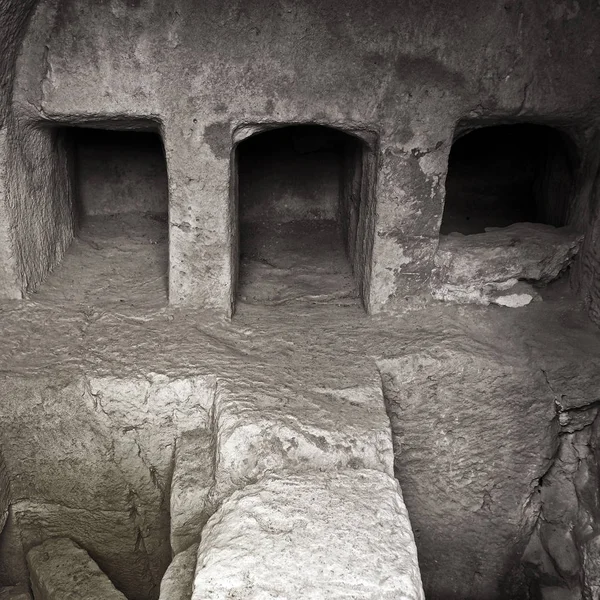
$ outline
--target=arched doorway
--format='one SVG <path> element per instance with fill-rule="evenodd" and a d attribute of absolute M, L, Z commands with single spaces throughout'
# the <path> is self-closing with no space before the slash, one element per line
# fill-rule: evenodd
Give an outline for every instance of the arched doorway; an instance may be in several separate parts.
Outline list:
<path fill-rule="evenodd" d="M 294 125 L 267 130 L 246 139 L 235 148 L 234 175 L 239 223 L 239 274 L 237 293 L 238 300 L 253 303 L 275 304 L 288 302 L 335 303 L 354 304 L 360 301 L 360 286 L 368 253 L 362 242 L 366 226 L 364 204 L 369 201 L 367 181 L 372 164 L 368 145 L 356 136 L 329 127 L 314 125 Z"/>

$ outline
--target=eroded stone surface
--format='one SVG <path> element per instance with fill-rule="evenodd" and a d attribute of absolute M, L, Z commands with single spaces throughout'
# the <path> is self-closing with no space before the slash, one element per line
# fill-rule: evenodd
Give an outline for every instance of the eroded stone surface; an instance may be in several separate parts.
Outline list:
<path fill-rule="evenodd" d="M 199 541 L 202 528 L 212 512 L 212 504 L 209 498 L 209 494 L 214 483 L 214 466 L 217 450 L 214 446 L 215 439 L 211 430 L 201 429 L 196 429 L 184 433 L 178 438 L 176 444 L 174 469 L 171 486 L 170 507 L 171 547 L 174 554 L 178 554 L 187 548 L 193 543 Z"/>
<path fill-rule="evenodd" d="M 394 359 L 383 359 L 379 363 L 394 434 L 397 476 L 403 488 L 419 548 L 425 589 L 435 589 L 434 579 L 445 578 L 445 595 L 456 598 L 508 597 L 524 586 L 524 574 L 519 566 L 522 548 L 528 537 L 530 520 L 537 518 L 529 509 L 530 500 L 555 451 L 557 425 L 552 393 L 541 370 L 529 364 L 519 347 L 498 347 L 487 341 L 449 336 L 432 347 L 415 348 Z M 500 572 L 505 574 L 501 580 L 491 574 Z M 444 597 L 439 590 L 433 598 Z"/>
<path fill-rule="evenodd" d="M 49 540 L 43 544 L 30 550 L 27 556 L 27 560 L 31 576 L 32 586 L 36 600 L 80 600 L 84 598 L 88 600 L 126 600 L 126 597 L 115 588 L 107 577 L 90 557 L 87 552 L 68 539 L 64 538 L 57 538 Z"/>
<path fill-rule="evenodd" d="M 198 544 L 196 543 L 176 555 L 166 571 L 161 583 L 159 600 L 191 600 L 193 585 L 197 560 Z"/>
<path fill-rule="evenodd" d="M 393 454 L 389 424 L 385 411 L 379 376 L 371 370 L 370 381 L 363 381 L 363 385 L 350 385 L 340 388 L 315 386 L 311 389 L 309 376 L 303 389 L 298 380 L 292 390 L 275 382 L 247 381 L 221 382 L 215 405 L 217 442 L 216 495 L 221 497 L 261 476 L 264 472 L 319 470 L 346 468 L 369 468 L 392 474 Z"/>
<path fill-rule="evenodd" d="M 80 374 L 60 381 L 56 377 L 51 383 L 43 378 L 4 378 L 2 382 L 3 402 L 0 408 L 1 444 L 7 472 L 19 474 L 11 479 L 11 519 L 0 539 L 1 553 L 7 557 L 0 566 L 1 577 L 8 582 L 21 582 L 27 579 L 24 556 L 29 549 L 51 537 L 69 537 L 93 553 L 99 565 L 132 600 L 157 596 L 161 577 L 170 561 L 168 491 L 176 438 L 181 431 L 206 425 L 215 379 L 198 377 L 181 378 L 150 374 L 145 377 L 84 377 Z"/>
<path fill-rule="evenodd" d="M 542 597 L 562 599 L 582 598 L 586 600 L 596 598 L 600 590 L 600 529 L 598 525 L 600 511 L 598 466 L 599 462 L 597 451 L 600 429 L 596 400 L 588 406 L 571 409 L 562 409 L 560 414 L 561 434 L 559 445 L 553 461 L 540 483 L 539 496 L 536 500 L 540 517 L 537 521 L 523 558 L 531 574 L 532 590 L 540 590 Z M 561 388 L 557 385 L 557 397 Z"/>
<path fill-rule="evenodd" d="M 388 395 L 384 362 L 416 354 L 438 358 L 444 366 L 447 349 L 465 348 L 443 373 L 440 389 L 452 382 L 448 410 L 442 411 L 442 396 L 428 391 L 437 379 L 435 360 L 417 377 L 415 364 L 413 389 L 424 393 L 407 403 L 394 425 L 398 442 L 405 429 L 422 433 L 397 446 L 399 464 L 406 464 L 403 492 L 415 526 L 426 593 L 434 600 L 470 597 L 503 598 L 507 574 L 520 572 L 519 564 L 500 560 L 513 538 L 505 542 L 507 526 L 522 518 L 528 524 L 537 512 L 510 500 L 511 450 L 528 438 L 519 422 L 530 424 L 534 436 L 548 435 L 547 445 L 553 449 L 558 430 L 547 426 L 558 401 L 566 406 L 582 406 L 596 400 L 600 373 L 600 343 L 581 308 L 562 286 L 543 289 L 544 302 L 534 302 L 518 311 L 440 303 L 402 318 L 369 317 L 353 306 L 273 307 L 241 306 L 233 322 L 199 321 L 197 313 L 171 309 L 153 313 L 133 309 L 42 304 L 2 305 L 0 355 L 7 374 L 0 384 L 2 440 L 8 442 L 7 469 L 15 482 L 34 486 L 34 502 L 81 499 L 81 508 L 98 498 L 90 538 L 97 534 L 103 548 L 95 547 L 94 557 L 104 570 L 107 557 L 115 567 L 110 579 L 132 599 L 142 590 L 148 593 L 171 561 L 168 521 L 159 536 L 164 543 L 152 558 L 154 581 L 144 569 L 144 550 L 136 550 L 137 523 L 144 533 L 152 513 L 147 508 L 133 520 L 128 514 L 133 504 L 124 502 L 116 513 L 101 513 L 102 504 L 118 508 L 129 483 L 145 499 L 155 502 L 162 496 L 152 479 L 151 465 L 161 486 L 170 482 L 170 470 L 175 441 L 186 427 L 195 428 L 192 409 L 180 421 L 176 407 L 187 405 L 188 392 L 173 397 L 172 404 L 154 401 L 141 374 L 165 373 L 170 381 L 210 375 L 235 393 L 237 384 L 252 423 L 265 408 L 268 423 L 280 422 L 289 410 L 301 424 L 314 420 L 334 432 L 331 439 L 342 439 L 339 431 L 365 422 L 363 432 L 376 430 L 365 408 L 352 405 L 349 397 L 310 392 L 310 403 L 304 401 L 308 390 L 347 390 L 374 387 L 381 372 Z M 54 535 L 67 535 L 70 526 L 81 532 L 88 513 L 62 510 Z M 515 493 L 522 484 L 521 474 L 537 470 L 545 450 L 528 451 L 515 480 Z M 453 425 L 446 437 L 454 451 L 438 450 L 438 429 L 432 426 L 432 416 L 439 416 L 441 426 Z M 333 470 L 344 450 L 332 445 L 314 456 Z M 288 460 L 282 452 L 272 464 L 274 471 L 287 468 L 312 469 L 311 462 Z M 482 505 L 485 494 L 477 487 L 479 474 L 492 499 L 492 519 L 484 509 L 474 515 L 468 507 Z M 490 367 L 490 377 L 480 371 L 486 364 L 471 358 L 491 354 L 490 363 L 508 361 L 514 371 Z M 3 568 L 16 554 L 2 544 L 12 528 L 10 517 L 0 541 Z M 66 384 L 81 377 L 82 369 L 94 384 L 95 398 L 80 387 Z M 59 467 L 63 452 L 44 452 L 57 438 L 70 458 L 66 470 Z M 431 497 L 444 496 L 438 505 L 448 514 L 426 513 Z M 546 384 L 548 412 L 538 407 L 536 395 Z M 0 573 L 3 585 L 28 581 L 25 569 L 14 581 Z M 501 492 L 493 487 L 495 475 L 507 481 Z M 573 411 L 571 427 L 580 427 L 585 421 Z M 37 516 L 31 531 L 38 532 L 47 521 Z M 120 471 L 109 453 L 113 438 Z M 493 560 L 494 539 L 504 543 Z M 154 538 L 143 537 L 150 550 L 155 553 Z M 256 390 L 274 399 L 265 405 Z M 126 544 L 129 554 L 110 553 Z M 245 469 L 230 458 L 235 474 Z M 537 369 L 545 374 L 548 384 L 539 381 Z M 529 584 L 525 580 L 517 593 L 526 593 Z M 108 437 L 103 433 L 112 426 L 117 433 Z M 244 425 L 243 412 L 232 422 Z M 525 526 L 522 537 L 524 547 L 529 532 Z M 474 368 L 461 370 L 462 360 Z M 492 436 L 479 433 L 489 426 Z M 490 425 L 498 418 L 498 431 Z"/>
<path fill-rule="evenodd" d="M 14 581 L 21 581 L 27 578 L 22 554 L 51 538 L 69 537 L 93 553 L 103 571 L 114 576 L 114 582 L 119 588 L 127 591 L 131 598 L 143 598 L 157 596 L 161 577 L 170 559 L 170 550 L 168 542 L 168 521 L 163 513 L 142 506 L 123 511 L 76 509 L 55 504 L 47 504 L 21 500 L 11 507 L 11 519 L 5 530 L 0 547 L 3 554 L 7 559 L 4 565 L 10 571 L 5 575 Z"/>
<path fill-rule="evenodd" d="M 386 474 L 370 469 L 283 477 L 268 477 L 233 494 L 207 523 L 198 552 L 198 560 L 192 599 L 197 600 L 284 598 L 340 599 L 345 598 L 423 600 L 423 595 L 412 530 L 397 482 Z"/>
<path fill-rule="evenodd" d="M 483 234 L 464 235 L 456 233 L 441 237 L 435 260 L 436 267 L 432 281 L 432 294 L 437 299 L 464 303 L 487 304 L 494 303 L 506 306 L 519 307 L 527 304 L 537 297 L 537 293 L 529 287 L 524 289 L 522 281 L 547 283 L 558 277 L 569 265 L 579 249 L 584 236 L 566 228 L 556 228 L 548 225 L 529 223 L 517 223 L 505 228 L 491 228 Z"/>
<path fill-rule="evenodd" d="M 12 586 L 0 588 L 0 600 L 32 600 L 31 594 L 28 588 L 21 586 Z"/>
<path fill-rule="evenodd" d="M 554 122 L 574 136 L 583 156 L 598 145 L 580 123 L 594 123 L 598 82 L 594 66 L 598 48 L 581 40 L 593 40 L 599 23 L 595 6 L 580 3 L 574 8 L 562 1 L 543 11 L 538 2 L 514 5 L 499 1 L 483 6 L 474 2 L 395 5 L 379 0 L 371 5 L 351 1 L 342 13 L 334 1 L 322 2 L 316 12 L 305 2 L 283 15 L 262 4 L 251 4 L 232 17 L 227 7 L 214 3 L 201 10 L 192 2 L 182 2 L 175 13 L 171 2 L 161 0 L 142 10 L 135 4 L 108 8 L 103 4 L 81 6 L 73 0 L 57 3 L 40 1 L 20 55 L 19 47 L 34 0 L 19 3 L 12 0 L 3 3 L 6 27 L 2 50 L 2 114 L 9 113 L 14 124 L 8 155 L 16 156 L 7 179 L 6 234 L 1 236 L 4 257 L 12 263 L 3 275 L 14 294 L 37 284 L 58 261 L 71 237 L 66 189 L 58 182 L 63 172 L 49 127 L 33 132 L 38 124 L 118 121 L 132 127 L 161 127 L 169 162 L 171 229 L 170 300 L 231 312 L 231 288 L 236 269 L 232 251 L 236 232 L 230 209 L 230 160 L 237 127 L 258 131 L 263 124 L 317 123 L 351 131 L 377 133 L 377 179 L 368 184 L 377 190 L 377 206 L 365 212 L 374 221 L 364 236 L 364 248 L 374 247 L 372 262 L 367 251 L 361 270 L 375 274 L 364 295 L 371 310 L 400 309 L 416 295 L 426 294 L 439 228 L 448 155 L 458 120 L 466 119 L 474 128 L 492 122 L 539 121 Z M 573 213 L 591 217 L 591 185 L 598 171 L 589 168 Z M 425 22 L 429 24 L 417 41 L 412 33 Z M 62 210 L 51 214 L 43 197 Z M 37 164 L 39 175 L 19 165 Z M 180 101 L 183 88 L 189 101 Z M 72 44 L 75 33 L 81 44 Z"/>

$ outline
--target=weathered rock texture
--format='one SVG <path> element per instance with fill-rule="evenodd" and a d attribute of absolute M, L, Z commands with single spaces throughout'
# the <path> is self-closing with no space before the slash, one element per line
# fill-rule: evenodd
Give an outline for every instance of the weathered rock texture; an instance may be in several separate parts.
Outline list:
<path fill-rule="evenodd" d="M 593 2 L 489 0 L 411 2 L 350 0 L 342 9 L 336 0 L 156 1 L 5 0 L 0 3 L 0 297 L 12 299 L 32 292 L 62 260 L 77 226 L 71 129 L 74 125 L 153 132 L 163 138 L 169 183 L 169 301 L 232 313 L 238 261 L 235 148 L 246 136 L 276 125 L 317 124 L 355 135 L 368 147 L 359 216 L 340 222 L 365 306 L 372 313 L 414 308 L 411 318 L 366 320 L 352 305 L 264 310 L 243 306 L 234 324 L 155 306 L 154 287 L 135 286 L 135 298 L 153 296 L 143 310 L 106 305 L 103 293 L 75 295 L 76 276 L 20 305 L 2 305 L 0 347 L 0 515 L 7 515 L 0 539 L 0 581 L 4 586 L 28 581 L 24 554 L 51 537 L 69 537 L 85 549 L 131 600 L 154 598 L 175 546 L 183 549 L 215 507 L 274 473 L 302 474 L 317 468 L 333 479 L 339 470 L 365 469 L 391 475 L 391 443 L 381 405 L 378 366 L 394 431 L 397 471 L 416 532 L 428 598 L 526 598 L 531 584 L 547 596 L 595 592 L 595 523 L 586 535 L 575 532 L 596 504 L 578 498 L 578 515 L 558 518 L 550 511 L 556 486 L 569 488 L 575 450 L 590 464 L 580 439 L 591 426 L 563 436 L 553 408 L 556 396 L 597 388 L 599 345 L 576 303 L 541 289 L 544 300 L 516 311 L 468 306 L 436 306 L 419 311 L 430 295 L 444 201 L 444 183 L 452 140 L 473 128 L 502 123 L 542 123 L 570 139 L 578 159 L 568 225 L 585 239 L 572 269 L 572 283 L 600 323 L 600 222 L 598 209 L 599 7 Z M 212 432 L 218 449 L 211 476 L 199 460 L 199 480 L 213 483 L 199 516 L 196 501 L 169 500 L 176 440 L 198 429 Z M 574 577 L 574 559 L 560 555 L 542 516 L 546 512 L 559 540 L 572 521 L 580 574 Z M 553 572 L 530 559 L 536 553 L 557 562 Z M 105 266 L 104 279 L 130 259 L 129 255 Z M 547 502 L 537 502 L 547 476 Z M 578 479 L 573 485 L 587 494 L 588 485 Z M 169 505 L 177 516 L 169 528 Z"/>
<path fill-rule="evenodd" d="M 234 381 L 218 380 L 211 430 L 201 429 L 184 432 L 177 441 L 171 491 L 171 546 L 176 555 L 161 586 L 161 595 L 182 594 L 192 565 L 186 548 L 201 540 L 198 570 L 194 585 L 193 598 L 214 598 L 295 597 L 300 594 L 318 598 L 346 598 L 352 589 L 363 597 L 422 598 L 422 589 L 412 531 L 399 489 L 392 476 L 393 456 L 390 432 L 379 381 L 373 370 L 371 380 L 352 387 L 349 375 L 340 389 L 323 386 L 311 389 L 309 374 L 304 379 L 305 389 L 286 390 L 276 379 L 272 381 L 248 380 L 241 375 Z M 183 578 L 177 586 L 175 577 Z"/>
<path fill-rule="evenodd" d="M 178 554 L 200 539 L 202 528 L 214 510 L 210 495 L 214 482 L 214 467 L 216 455 L 215 440 L 212 431 L 205 429 L 198 429 L 185 432 L 177 439 L 170 497 L 170 542 L 173 553 Z"/>
<path fill-rule="evenodd" d="M 215 493 L 218 498 L 222 498 L 251 481 L 257 480 L 266 472 L 318 470 L 324 471 L 345 468 L 365 468 L 383 471 L 391 475 L 393 471 L 393 451 L 380 383 L 376 373 L 366 369 L 362 372 L 364 379 L 358 384 L 356 373 L 345 376 L 343 387 L 311 386 L 307 375 L 304 389 L 300 379 L 291 388 L 265 380 L 240 380 L 222 382 L 215 402 L 216 452 Z"/>
<path fill-rule="evenodd" d="M 0 600 L 32 600 L 31 594 L 28 588 L 23 586 L 12 586 L 8 587 L 0 588 Z"/>
<path fill-rule="evenodd" d="M 489 594 L 490 573 L 507 571 L 507 576 L 517 581 L 497 580 L 494 595 L 511 598 L 523 583 L 518 568 L 527 500 L 534 492 L 537 481 L 543 474 L 553 453 L 554 408 L 543 375 L 504 355 L 504 351 L 465 339 L 455 339 L 451 345 L 409 354 L 403 358 L 381 363 L 398 454 L 396 466 L 399 479 L 406 488 L 406 501 L 412 516 L 421 553 L 426 590 L 437 576 L 447 578 L 452 582 L 445 593 L 455 598 L 479 598 Z"/>
<path fill-rule="evenodd" d="M 394 456 L 384 398 L 393 422 L 396 470 L 415 532 L 426 597 L 433 599 L 526 599 L 529 582 L 520 560 L 537 521 L 534 492 L 556 453 L 559 429 L 554 408 L 557 394 L 590 403 L 600 383 L 600 341 L 579 307 L 560 286 L 547 289 L 545 299 L 518 310 L 438 303 L 407 318 L 369 317 L 356 306 L 265 307 L 243 305 L 232 322 L 199 323 L 197 313 L 170 308 L 155 312 L 110 305 L 91 307 L 52 302 L 2 305 L 0 355 L 5 371 L 0 386 L 2 452 L 11 484 L 11 513 L 0 539 L 0 581 L 4 586 L 28 582 L 22 554 L 50 537 L 69 536 L 86 550 L 115 584 L 132 600 L 158 597 L 158 584 L 172 558 L 169 505 L 183 536 L 196 536 L 201 523 L 233 494 L 268 477 L 366 468 L 390 475 Z M 198 429 L 212 432 L 214 464 L 204 454 L 192 452 L 191 474 L 201 481 L 213 480 L 207 504 L 175 500 L 170 489 L 186 491 L 178 474 L 170 485 L 177 444 Z"/>
<path fill-rule="evenodd" d="M 515 301 L 519 305 L 526 304 L 538 295 L 534 290 L 524 288 L 522 282 L 531 282 L 547 283 L 555 279 L 566 270 L 579 250 L 584 235 L 565 228 L 556 228 L 552 226 L 534 223 L 519 223 L 503 228 L 491 228 L 484 233 L 468 235 L 456 234 L 441 237 L 435 260 L 436 268 L 432 281 L 432 293 L 435 298 L 463 303 L 489 304 L 494 303 L 508 305 Z M 527 296 L 520 303 L 516 295 Z"/>
<path fill-rule="evenodd" d="M 532 582 L 532 589 L 542 598 L 582 598 L 586 600 L 597 598 L 600 591 L 600 502 L 598 494 L 600 457 L 598 450 L 600 446 L 600 421 L 598 417 L 598 392 L 594 390 L 586 397 L 574 398 L 568 394 L 563 394 L 562 382 L 557 381 L 555 391 L 561 435 L 555 451 L 554 460 L 541 480 L 533 500 L 539 513 L 535 529 L 523 557 Z"/>
<path fill-rule="evenodd" d="M 293 598 L 336 599 L 345 598 L 423 600 L 423 596 L 412 530 L 397 482 L 387 475 L 377 471 L 358 470 L 287 477 L 268 477 L 233 494 L 207 523 L 198 552 L 198 561 L 192 600 L 239 598 Z"/>
<path fill-rule="evenodd" d="M 197 561 L 198 544 L 192 544 L 190 547 L 176 555 L 163 576 L 161 583 L 159 600 L 190 600 L 192 596 L 193 584 Z"/>
<path fill-rule="evenodd" d="M 126 600 L 125 596 L 116 589 L 87 553 L 70 540 L 65 538 L 50 539 L 42 544 L 31 549 L 26 557 L 31 575 L 34 598 L 38 600 Z"/>
<path fill-rule="evenodd" d="M 69 537 L 92 555 L 102 569 L 130 599 L 157 597 L 161 577 L 171 558 L 169 539 L 169 491 L 175 442 L 180 432 L 206 424 L 214 390 L 214 380 L 196 377 L 172 378 L 151 373 L 142 378 L 84 377 L 67 380 L 36 378 L 3 377 L 0 419 L 2 426 L 1 445 L 11 483 L 9 519 L 0 539 L 0 580 L 12 583 L 27 581 L 24 557 L 28 550 L 52 537 Z"/>
<path fill-rule="evenodd" d="M 14 61 L 32 3 L 6 2 L 9 34 L 3 72 L 10 85 L 16 72 L 12 109 L 1 135 L 2 235 L 3 295 L 12 297 L 35 288 L 60 260 L 73 235 L 68 144 L 61 125 L 84 124 L 117 129 L 153 129 L 163 136 L 169 171 L 171 261 L 169 269 L 170 301 L 232 311 L 237 273 L 237 211 L 232 196 L 232 154 L 239 131 L 257 131 L 263 126 L 310 123 L 371 136 L 377 169 L 367 186 L 377 200 L 361 214 L 359 268 L 355 268 L 364 302 L 370 311 L 397 310 L 426 298 L 439 234 L 448 154 L 456 131 L 498 123 L 544 122 L 570 138 L 581 160 L 569 222 L 592 235 L 597 162 L 598 81 L 594 67 L 600 51 L 592 42 L 600 20 L 599 8 L 593 3 L 495 1 L 484 5 L 474 0 L 451 4 L 438 0 L 431 3 L 350 2 L 342 12 L 336 2 L 248 2 L 228 4 L 160 0 L 149 5 L 43 0 L 31 21 L 18 62 Z M 587 244 L 575 282 L 592 303 L 596 243 Z"/>
<path fill-rule="evenodd" d="M 522 553 L 540 516 L 539 493 L 558 450 L 560 429 L 555 407 L 555 399 L 575 405 L 589 404 L 597 399 L 598 358 L 588 354 L 588 344 L 567 338 L 535 334 L 527 327 L 506 332 L 498 346 L 498 330 L 481 324 L 468 332 L 454 332 L 450 326 L 438 340 L 416 334 L 411 347 L 378 361 L 395 438 L 397 476 L 401 483 L 416 535 L 425 590 L 429 598 L 528 598 L 529 579 L 521 564 Z M 565 504 L 577 512 L 577 502 L 563 495 Z M 439 586 L 440 577 L 445 581 L 443 591 Z"/>

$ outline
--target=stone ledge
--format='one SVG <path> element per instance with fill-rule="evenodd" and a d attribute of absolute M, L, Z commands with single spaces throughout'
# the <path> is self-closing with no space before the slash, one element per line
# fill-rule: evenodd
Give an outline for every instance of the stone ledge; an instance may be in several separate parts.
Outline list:
<path fill-rule="evenodd" d="M 88 600 L 127 600 L 125 596 L 116 589 L 107 577 L 85 551 L 67 538 L 54 538 L 30 550 L 27 556 L 27 562 L 30 570 L 32 586 L 36 600 L 79 600 L 84 598 Z"/>
<path fill-rule="evenodd" d="M 199 550 L 192 600 L 256 599 L 260 598 L 329 600 L 359 598 L 366 600 L 424 600 L 415 544 L 409 519 L 398 483 L 386 474 L 371 470 L 347 470 L 338 472 L 268 477 L 235 493 L 225 501 L 205 527 Z"/>
<path fill-rule="evenodd" d="M 492 303 L 512 307 L 524 306 L 539 296 L 528 282 L 536 281 L 547 283 L 557 278 L 569 265 L 578 252 L 583 239 L 582 235 L 568 228 L 558 228 L 536 223 L 516 223 L 504 228 L 488 228 L 485 233 L 468 235 L 454 234 L 441 236 L 435 259 L 435 268 L 431 283 L 432 295 L 439 300 L 487 305 Z"/>

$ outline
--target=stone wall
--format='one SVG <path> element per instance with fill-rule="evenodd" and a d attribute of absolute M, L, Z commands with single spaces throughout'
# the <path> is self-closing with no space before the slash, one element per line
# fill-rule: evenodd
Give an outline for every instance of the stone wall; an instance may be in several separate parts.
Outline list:
<path fill-rule="evenodd" d="M 169 539 L 169 492 L 175 441 L 180 433 L 206 424 L 214 393 L 214 377 L 168 377 L 155 374 L 144 377 L 79 377 L 73 374 L 63 379 L 56 371 L 48 377 L 3 377 L 1 381 L 0 421 L 2 429 L 0 447 L 6 467 L 1 469 L 0 510 L 9 504 L 8 519 L 0 537 L 0 586 L 27 583 L 28 573 L 25 558 L 29 550 L 50 538 L 61 537 L 70 538 L 88 551 L 101 568 L 131 600 L 143 600 L 157 597 L 161 578 L 171 558 Z M 10 496 L 6 498 L 6 479 L 11 479 Z"/>
<path fill-rule="evenodd" d="M 238 495 L 228 514 L 240 514 L 237 503 L 265 472 L 313 467 L 321 471 L 383 470 L 391 475 L 391 447 L 386 414 L 366 409 L 381 391 L 374 364 L 379 368 L 395 441 L 396 468 L 415 527 L 426 589 L 431 598 L 526 597 L 528 587 L 548 595 L 597 594 L 596 555 L 598 506 L 592 495 L 597 443 L 597 348 L 569 303 L 545 320 L 509 317 L 495 309 L 423 314 L 396 338 L 400 320 L 362 322 L 354 312 L 310 319 L 303 313 L 261 314 L 239 329 L 212 329 L 188 314 L 179 324 L 170 312 L 151 317 L 78 307 L 35 315 L 14 307 L 1 340 L 8 371 L 1 380 L 0 523 L 6 519 L 0 542 L 2 584 L 23 583 L 27 550 L 54 535 L 74 537 L 132 600 L 157 597 L 160 578 L 176 549 L 193 540 L 215 506 L 201 514 L 190 531 L 184 514 L 182 531 L 169 531 L 169 483 L 177 439 L 214 421 L 221 451 L 211 487 L 220 500 Z M 600 216 L 598 212 L 598 47 L 593 42 L 600 23 L 600 8 L 590 2 L 564 1 L 348 2 L 342 11 L 335 0 L 201 2 L 156 0 L 152 2 L 42 0 L 26 30 L 35 3 L 7 0 L 0 5 L 0 124 L 0 296 L 14 299 L 35 288 L 60 261 L 72 239 L 75 219 L 67 125 L 158 132 L 164 144 L 169 180 L 171 302 L 231 313 L 236 266 L 235 237 L 237 214 L 232 197 L 232 155 L 245 133 L 286 124 L 319 124 L 357 135 L 369 145 L 364 192 L 372 198 L 356 248 L 365 304 L 371 312 L 399 310 L 426 302 L 436 265 L 447 163 L 452 141 L 467 130 L 492 124 L 533 122 L 553 126 L 573 142 L 578 158 L 567 258 L 586 233 L 571 280 L 600 323 Z M 211 374 L 207 393 L 185 387 L 199 372 Z M 351 385 L 341 380 L 363 360 L 370 362 L 369 377 L 359 372 Z M 217 398 L 211 385 L 220 359 L 228 363 Z M 177 364 L 170 377 L 155 375 L 160 360 Z M 187 351 L 197 362 L 178 378 Z M 555 406 L 567 396 L 584 400 L 566 408 Z M 567 510 L 557 504 L 564 491 L 573 500 Z M 114 376 L 115 362 L 128 366 L 126 375 Z M 333 372 L 320 379 L 325 364 Z"/>
<path fill-rule="evenodd" d="M 76 196 L 76 202 L 81 214 L 92 216 L 128 213 L 145 213 L 166 214 L 168 210 L 168 183 L 163 148 L 158 136 L 149 132 L 140 133 L 103 131 L 81 129 L 67 132 L 73 138 L 75 157 L 74 157 Z"/>
<path fill-rule="evenodd" d="M 150 120 L 160 129 L 165 143 L 170 179 L 171 244 L 170 301 L 231 311 L 235 272 L 235 207 L 230 200 L 230 166 L 234 132 L 241 126 L 259 123 L 317 123 L 345 130 L 370 132 L 378 138 L 375 232 L 365 231 L 370 282 L 365 303 L 369 311 L 396 310 L 425 296 L 438 240 L 448 154 L 458 122 L 474 127 L 501 122 L 536 122 L 550 124 L 570 135 L 584 157 L 593 155 L 591 132 L 596 128 L 598 84 L 593 66 L 598 48 L 580 40 L 592 39 L 600 18 L 597 6 L 554 1 L 551 6 L 521 2 L 399 4 L 382 0 L 365 5 L 351 2 L 342 13 L 336 2 L 204 3 L 201 7 L 186 1 L 128 5 L 118 1 L 96 4 L 44 0 L 40 5 L 26 39 L 18 70 L 13 141 L 55 173 L 45 136 L 48 123 L 101 123 L 130 128 Z M 38 198 L 32 212 L 43 222 L 53 192 L 47 185 L 19 185 L 25 173 L 12 172 L 8 202 L 17 251 L 13 252 L 20 277 L 9 281 L 13 289 L 32 289 L 60 257 L 71 236 L 67 213 L 55 215 L 54 233 L 42 235 L 19 224 L 19 208 L 28 196 Z M 589 221 L 590 190 L 587 178 L 595 175 L 586 165 L 582 168 L 573 221 L 584 228 Z M 29 144 L 26 133 L 33 128 L 36 133 Z"/>
<path fill-rule="evenodd" d="M 13 217 L 7 194 L 8 185 L 7 156 L 9 152 L 6 124 L 7 117 L 10 113 L 10 102 L 12 94 L 15 71 L 15 61 L 21 45 L 22 40 L 26 32 L 26 26 L 38 0 L 10 0 L 2 3 L 0 7 L 0 20 L 2 31 L 0 38 L 0 103 L 0 279 L 1 297 L 16 298 L 21 297 L 23 287 L 17 273 L 17 264 L 13 249 L 14 240 L 11 222 Z"/>

